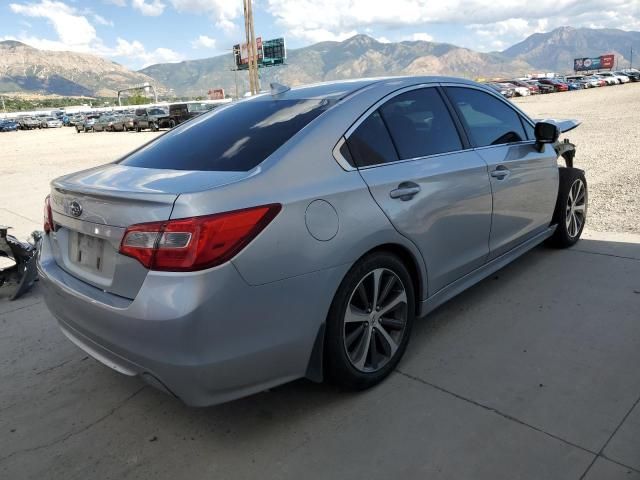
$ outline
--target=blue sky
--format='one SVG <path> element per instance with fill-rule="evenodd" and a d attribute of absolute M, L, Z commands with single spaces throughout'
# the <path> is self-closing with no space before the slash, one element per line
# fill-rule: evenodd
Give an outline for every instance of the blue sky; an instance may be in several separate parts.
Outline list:
<path fill-rule="evenodd" d="M 558 26 L 619 28 L 627 30 L 640 30 L 640 0 L 539 0 L 532 2 L 500 0 L 254 0 L 255 33 L 267 39 L 285 35 L 288 48 L 296 48 L 324 40 L 341 40 L 358 33 L 365 33 L 383 42 L 418 39 L 452 43 L 482 51 L 500 50 L 536 32 L 548 31 Z M 239 43 L 243 37 L 242 0 L 0 0 L 0 39 L 16 39 L 41 49 L 80 51 L 108 57 L 130 68 L 137 69 L 155 63 L 208 57 L 229 52 L 234 43 Z"/>

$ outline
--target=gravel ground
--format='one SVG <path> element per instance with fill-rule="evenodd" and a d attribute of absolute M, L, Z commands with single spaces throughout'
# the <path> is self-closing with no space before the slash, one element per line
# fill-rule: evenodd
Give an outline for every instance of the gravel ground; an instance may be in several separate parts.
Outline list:
<path fill-rule="evenodd" d="M 515 99 L 515 103 L 534 118 L 575 118 L 584 122 L 579 128 L 567 134 L 578 148 L 575 165 L 586 170 L 590 191 L 587 230 L 598 231 L 640 233 L 640 92 L 640 83 L 627 85 Z M 42 202 L 49 189 L 49 181 L 57 176 L 112 161 L 160 134 L 151 132 L 103 133 L 78 134 L 71 128 L 0 133 L 0 224 L 12 225 L 18 237 L 25 239 L 32 230 L 41 228 Z"/>
<path fill-rule="evenodd" d="M 589 206 L 587 228 L 594 231 L 640 233 L 640 82 L 625 85 L 514 99 L 515 103 L 533 118 L 573 118 L 583 122 L 581 126 L 565 135 L 578 147 L 574 165 L 585 170 L 589 188 Z"/>

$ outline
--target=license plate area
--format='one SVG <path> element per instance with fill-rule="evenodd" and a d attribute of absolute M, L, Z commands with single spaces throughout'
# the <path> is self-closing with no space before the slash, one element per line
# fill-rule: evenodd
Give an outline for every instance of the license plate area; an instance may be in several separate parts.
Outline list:
<path fill-rule="evenodd" d="M 71 261 L 77 265 L 94 272 L 102 272 L 104 268 L 104 262 L 105 242 L 103 239 L 95 237 L 78 232 L 73 232 L 71 238 L 69 256 Z"/>

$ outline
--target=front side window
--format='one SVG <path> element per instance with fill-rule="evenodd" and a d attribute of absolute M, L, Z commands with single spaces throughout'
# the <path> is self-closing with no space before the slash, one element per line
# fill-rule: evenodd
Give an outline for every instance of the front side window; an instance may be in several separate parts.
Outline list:
<path fill-rule="evenodd" d="M 505 103 L 488 93 L 474 89 L 462 87 L 447 87 L 446 91 L 466 128 L 475 147 L 480 147 L 524 141 L 527 137 L 524 131 L 519 114 Z"/>
<path fill-rule="evenodd" d="M 460 150 L 462 146 L 457 130 L 447 108 L 436 88 L 423 88 L 406 92 L 396 96 L 384 104 L 380 109 L 383 118 L 389 130 L 400 159 L 410 159 Z"/>
<path fill-rule="evenodd" d="M 323 99 L 319 100 L 255 100 L 245 101 L 201 115 L 191 121 L 183 123 L 142 148 L 132 153 L 119 162 L 124 165 L 147 168 L 185 170 L 214 171 L 248 171 L 255 167 L 278 149 L 295 134 L 332 105 L 331 101 Z"/>

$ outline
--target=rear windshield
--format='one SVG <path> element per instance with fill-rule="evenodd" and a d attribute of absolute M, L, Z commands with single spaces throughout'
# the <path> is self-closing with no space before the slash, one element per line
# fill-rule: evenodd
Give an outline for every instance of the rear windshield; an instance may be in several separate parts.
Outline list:
<path fill-rule="evenodd" d="M 249 171 L 269 156 L 300 130 L 332 105 L 330 100 L 256 100 L 242 102 L 204 114 L 175 128 L 156 140 L 121 160 L 120 165 L 159 169 L 214 171 Z"/>

